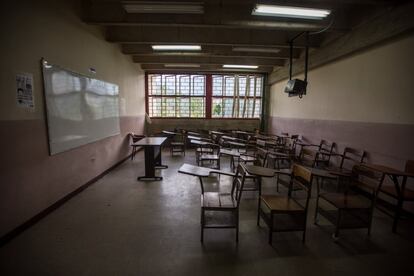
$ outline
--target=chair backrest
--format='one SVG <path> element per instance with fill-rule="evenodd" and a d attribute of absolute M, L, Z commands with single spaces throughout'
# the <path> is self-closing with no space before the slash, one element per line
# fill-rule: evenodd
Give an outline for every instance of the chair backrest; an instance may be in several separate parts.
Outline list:
<path fill-rule="evenodd" d="M 372 170 L 360 164 L 357 164 L 353 166 L 352 171 L 352 183 L 366 188 L 372 191 L 370 191 L 373 195 L 377 195 L 379 191 L 381 185 L 384 179 L 385 175 L 386 174 L 376 171 Z"/>
<path fill-rule="evenodd" d="M 220 145 L 223 147 L 226 147 L 226 142 L 224 138 L 220 137 L 218 143 Z"/>
<path fill-rule="evenodd" d="M 131 132 L 131 133 L 128 134 L 130 138 L 131 142 L 132 140 L 131 144 L 136 142 L 140 140 L 146 136 L 142 135 L 138 135 Z"/>
<path fill-rule="evenodd" d="M 307 164 L 312 167 L 314 167 L 316 163 L 317 153 L 316 151 L 308 148 L 302 147 L 299 158 L 301 162 Z"/>
<path fill-rule="evenodd" d="M 339 168 L 345 168 L 347 164 L 347 163 L 351 163 L 351 167 L 356 164 L 361 163 L 363 163 L 366 157 L 366 151 L 362 150 L 354 149 L 349 147 L 345 147 L 341 160 Z"/>
<path fill-rule="evenodd" d="M 266 146 L 266 141 L 264 140 L 257 139 L 256 142 L 257 147 L 261 148 L 265 148 Z"/>
<path fill-rule="evenodd" d="M 335 143 L 333 142 L 322 139 L 320 142 L 319 147 L 319 151 L 325 152 L 328 153 L 332 153 L 334 149 L 335 145 Z"/>
<path fill-rule="evenodd" d="M 298 139 L 298 137 L 294 138 L 295 137 L 291 137 L 289 138 L 284 138 L 285 146 L 288 150 L 292 153 L 296 152 L 296 143 Z"/>
<path fill-rule="evenodd" d="M 202 147 L 211 149 L 214 151 L 211 153 L 215 154 L 219 154 L 220 150 L 220 145 L 212 143 L 209 143 L 204 146 Z"/>
<path fill-rule="evenodd" d="M 241 198 L 242 197 L 242 193 L 244 186 L 245 181 L 246 171 L 245 167 L 241 164 L 239 164 L 237 168 L 235 177 L 234 178 L 231 192 L 232 196 L 232 197 L 237 199 L 237 208 L 239 207 Z M 237 190 L 236 188 L 237 186 Z"/>
<path fill-rule="evenodd" d="M 268 155 L 268 151 L 264 149 L 260 148 L 259 147 L 256 151 L 256 156 L 255 165 L 265 167 Z"/>
<path fill-rule="evenodd" d="M 302 190 L 306 192 L 306 197 L 305 210 L 308 207 L 311 194 L 313 178 L 313 175 L 311 170 L 303 166 L 297 164 L 293 164 L 292 169 L 291 181 L 290 184 L 288 193 L 289 197 L 292 197 L 292 194 L 293 188 L 300 187 L 301 189 Z"/>
<path fill-rule="evenodd" d="M 414 160 L 408 160 L 406 161 L 405 172 L 411 173 L 414 173 Z"/>
<path fill-rule="evenodd" d="M 172 138 L 173 141 L 176 142 L 183 142 L 184 144 L 185 140 L 185 136 L 181 133 L 176 133 Z"/>

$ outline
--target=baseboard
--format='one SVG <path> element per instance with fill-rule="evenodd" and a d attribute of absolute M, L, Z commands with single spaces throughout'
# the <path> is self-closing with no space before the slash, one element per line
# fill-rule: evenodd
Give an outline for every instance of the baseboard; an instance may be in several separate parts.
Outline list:
<path fill-rule="evenodd" d="M 131 158 L 131 154 L 130 154 L 100 174 L 78 188 L 72 192 L 63 197 L 53 204 L 31 218 L 22 224 L 12 230 L 0 238 L 0 248 L 6 244 L 19 235 L 32 226 L 51 213 L 60 207 L 74 197 L 93 184 L 112 170 L 127 160 Z M 141 149 L 137 150 L 140 151 Z"/>

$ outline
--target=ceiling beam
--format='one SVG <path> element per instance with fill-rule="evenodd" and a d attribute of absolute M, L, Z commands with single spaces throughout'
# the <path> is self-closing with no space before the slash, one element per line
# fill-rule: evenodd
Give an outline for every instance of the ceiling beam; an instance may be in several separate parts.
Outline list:
<path fill-rule="evenodd" d="M 190 56 L 142 56 L 133 56 L 133 61 L 137 63 L 165 64 L 183 63 L 196 64 L 211 64 L 215 65 L 230 64 L 247 65 L 280 66 L 284 66 L 286 61 L 279 59 L 256 58 L 244 57 L 236 57 L 238 58 L 230 57 L 212 57 L 198 56 L 196 57 Z"/>
<path fill-rule="evenodd" d="M 141 69 L 142 69 L 148 72 L 163 72 L 161 71 L 168 72 L 174 71 L 181 72 L 188 72 L 188 71 L 201 73 L 200 72 L 236 72 L 257 73 L 269 73 L 273 71 L 273 66 L 261 66 L 256 69 L 226 69 L 219 65 L 207 64 L 203 64 L 196 68 L 186 67 L 166 67 L 162 64 L 141 64 Z"/>
<path fill-rule="evenodd" d="M 287 47 L 290 38 L 294 37 L 299 32 L 291 32 L 276 30 L 260 30 L 240 29 L 228 30 L 230 29 L 207 28 L 177 27 L 133 27 L 110 26 L 106 28 L 106 37 L 109 42 L 126 43 L 149 44 L 154 43 L 177 44 L 177 43 L 188 44 L 217 45 L 239 45 L 272 46 Z M 320 35 L 315 35 L 310 37 L 310 47 L 316 48 L 320 45 L 321 41 Z M 300 47 L 305 46 L 304 36 L 302 36 L 295 41 L 295 46 Z"/>
<path fill-rule="evenodd" d="M 203 46 L 201 51 L 199 52 L 168 51 L 164 52 L 163 51 L 157 52 L 152 50 L 151 45 L 143 44 L 122 44 L 122 51 L 124 54 L 139 55 L 146 55 L 163 56 L 167 55 L 188 56 L 229 56 L 238 57 L 238 56 L 277 59 L 288 59 L 290 55 L 289 54 L 289 48 L 284 48 L 270 47 L 265 49 L 277 50 L 280 51 L 276 53 L 272 52 L 257 52 L 237 51 L 233 51 L 231 46 L 207 45 Z M 301 50 L 294 47 L 293 52 L 293 58 L 295 59 L 299 58 Z"/>
<path fill-rule="evenodd" d="M 315 31 L 323 29 L 330 24 L 330 18 L 320 21 L 300 19 L 276 18 L 250 15 L 254 6 L 253 2 L 238 1 L 233 3 L 228 1 L 208 1 L 205 5 L 203 14 L 157 14 L 127 13 L 124 9 L 120 1 L 105 1 L 99 2 L 93 1 L 90 3 L 85 4 L 83 20 L 90 24 L 108 26 L 163 26 L 167 25 L 175 27 L 220 28 L 244 29 L 248 28 L 253 29 L 280 29 L 294 31 Z M 328 31 L 341 31 L 348 30 L 347 23 L 344 16 L 335 15 L 335 21 Z M 332 5 L 322 4 L 324 8 L 332 8 Z"/>

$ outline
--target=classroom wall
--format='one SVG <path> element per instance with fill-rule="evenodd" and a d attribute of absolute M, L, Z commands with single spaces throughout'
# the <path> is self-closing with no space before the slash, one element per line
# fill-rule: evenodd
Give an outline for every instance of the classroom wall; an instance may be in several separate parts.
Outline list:
<path fill-rule="evenodd" d="M 409 35 L 345 58 L 310 71 L 308 77 L 309 82 L 307 95 L 300 99 L 296 97 L 289 97 L 283 91 L 287 81 L 286 79 L 271 86 L 270 116 L 268 127 L 270 131 L 275 133 L 284 132 L 301 135 L 313 142 L 319 142 L 321 138 L 333 141 L 338 144 L 337 151 L 341 152 L 345 145 L 369 151 L 369 162 L 381 163 L 403 169 L 406 159 L 414 159 L 414 147 L 412 141 L 414 134 L 414 80 L 413 76 L 414 68 L 414 35 Z"/>
<path fill-rule="evenodd" d="M 0 161 L 0 236 L 4 235 L 79 187 L 100 174 L 130 154 L 129 142 L 127 132 L 143 133 L 145 105 L 144 86 L 144 74 L 131 60 L 128 56 L 122 55 L 117 45 L 106 42 L 102 28 L 86 25 L 81 20 L 81 0 L 52 1 L 10 1 L 2 5 L 1 14 L 0 51 L 2 58 L 0 65 L 0 142 L 1 148 Z M 48 145 L 45 119 L 40 61 L 43 56 L 50 62 L 71 70 L 120 85 L 120 117 L 121 134 L 62 153 L 52 156 L 48 156 Z M 16 101 L 16 91 L 15 75 L 20 72 L 33 74 L 35 106 L 34 110 L 18 107 Z M 96 69 L 96 74 L 89 73 L 90 66 Z"/>

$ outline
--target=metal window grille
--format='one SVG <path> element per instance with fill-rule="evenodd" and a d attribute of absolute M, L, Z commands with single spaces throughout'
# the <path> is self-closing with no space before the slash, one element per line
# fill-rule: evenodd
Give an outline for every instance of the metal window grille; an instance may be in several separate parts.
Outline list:
<path fill-rule="evenodd" d="M 181 118 L 190 117 L 201 118 L 205 117 L 206 93 L 206 79 L 204 75 L 166 74 L 148 74 L 148 109 L 150 117 L 168 117 Z"/>
<path fill-rule="evenodd" d="M 256 75 L 212 75 L 212 118 L 260 118 L 263 86 L 263 77 Z"/>

